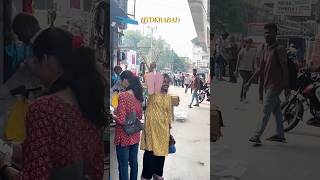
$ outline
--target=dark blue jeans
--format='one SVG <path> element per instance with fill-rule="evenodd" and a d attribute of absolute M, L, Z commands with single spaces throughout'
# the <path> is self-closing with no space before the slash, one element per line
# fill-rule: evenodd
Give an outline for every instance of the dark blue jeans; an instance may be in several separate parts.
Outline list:
<path fill-rule="evenodd" d="M 124 147 L 120 146 L 116 146 L 117 157 L 118 161 L 119 179 L 120 180 L 129 180 L 128 167 L 130 164 L 130 180 L 137 180 L 138 174 L 138 154 L 139 144 L 135 144 L 135 145 L 126 146 Z"/>

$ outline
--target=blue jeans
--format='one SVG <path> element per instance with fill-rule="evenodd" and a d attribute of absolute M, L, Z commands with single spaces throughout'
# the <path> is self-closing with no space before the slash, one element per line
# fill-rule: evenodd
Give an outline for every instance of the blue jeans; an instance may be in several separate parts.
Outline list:
<path fill-rule="evenodd" d="M 275 116 L 277 129 L 276 127 L 277 134 L 281 137 L 284 138 L 284 133 L 283 122 L 283 118 L 280 104 L 281 102 L 279 97 L 282 91 L 282 90 L 277 89 L 273 88 L 270 88 L 266 90 L 265 100 L 264 104 L 262 121 L 259 124 L 256 134 L 257 137 L 260 138 L 264 131 L 267 125 L 270 118 L 271 112 Z"/>
<path fill-rule="evenodd" d="M 119 176 L 119 180 L 129 180 L 128 167 L 130 164 L 130 180 L 137 180 L 138 176 L 138 154 L 139 144 L 135 144 L 135 145 L 126 146 L 124 147 L 120 146 L 116 146 L 117 157 L 118 163 Z"/>
<path fill-rule="evenodd" d="M 193 90 L 192 96 L 192 100 L 190 104 L 190 107 L 194 101 L 194 99 L 196 99 L 196 103 L 199 104 L 198 94 L 198 90 Z"/>

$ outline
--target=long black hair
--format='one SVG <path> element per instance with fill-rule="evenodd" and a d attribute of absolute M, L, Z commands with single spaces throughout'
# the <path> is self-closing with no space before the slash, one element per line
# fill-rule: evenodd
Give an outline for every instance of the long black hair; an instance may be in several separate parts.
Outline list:
<path fill-rule="evenodd" d="M 120 74 L 120 78 L 123 82 L 124 79 L 127 79 L 129 83 L 129 86 L 125 89 L 128 90 L 132 90 L 136 99 L 137 99 L 142 102 L 144 101 L 143 94 L 143 89 L 141 84 L 140 81 L 139 77 L 134 76 L 132 72 L 127 70 L 125 71 L 124 71 Z"/>
<path fill-rule="evenodd" d="M 80 110 L 85 118 L 94 122 L 98 126 L 102 126 L 106 125 L 107 121 L 104 98 L 105 94 L 105 89 L 102 76 L 97 69 L 95 61 L 95 53 L 93 49 L 87 47 L 83 47 L 76 49 L 72 49 L 72 35 L 68 32 L 59 28 L 50 27 L 42 32 L 35 41 L 33 45 L 33 50 L 34 56 L 38 58 L 40 62 L 44 55 L 56 56 L 64 71 L 63 75 L 50 87 L 51 93 L 53 93 L 69 87 L 74 93 L 79 105 Z"/>

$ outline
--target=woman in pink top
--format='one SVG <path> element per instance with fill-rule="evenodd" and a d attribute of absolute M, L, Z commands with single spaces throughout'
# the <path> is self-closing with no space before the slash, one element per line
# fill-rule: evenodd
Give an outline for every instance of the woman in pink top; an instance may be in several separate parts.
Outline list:
<path fill-rule="evenodd" d="M 138 120 L 141 120 L 142 118 L 143 89 L 138 77 L 135 77 L 132 72 L 128 71 L 121 72 L 120 78 L 122 86 L 127 90 L 119 95 L 119 103 L 117 109 L 117 115 L 116 120 L 117 126 L 115 132 L 115 137 L 114 141 L 116 148 L 118 162 L 119 176 L 119 180 L 129 180 L 128 167 L 130 163 L 130 180 L 137 180 L 138 168 L 138 162 L 137 160 L 138 156 L 138 152 L 140 137 L 140 132 L 130 135 L 126 134 L 123 128 L 123 124 L 124 125 L 128 115 L 132 112 L 136 112 Z"/>

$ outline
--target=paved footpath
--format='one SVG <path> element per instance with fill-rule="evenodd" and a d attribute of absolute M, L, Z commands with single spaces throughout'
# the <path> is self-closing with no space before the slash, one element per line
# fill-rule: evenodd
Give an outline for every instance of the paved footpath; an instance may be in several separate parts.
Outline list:
<path fill-rule="evenodd" d="M 166 159 L 164 172 L 164 176 L 166 180 L 210 180 L 210 137 L 209 139 L 210 133 L 210 104 L 206 102 L 201 103 L 199 108 L 195 107 L 191 109 L 188 108 L 188 104 L 191 99 L 190 89 L 188 95 L 184 95 L 184 89 L 174 87 L 170 87 L 170 94 L 179 95 L 181 102 L 178 108 L 179 112 L 187 112 L 187 119 L 184 121 L 174 121 L 172 125 L 173 127 L 172 132 L 177 142 L 176 146 L 177 150 L 176 154 L 169 155 Z M 118 180 L 117 160 L 116 159 L 115 147 L 112 143 L 111 150 L 111 172 L 112 180 Z M 139 151 L 139 176 L 141 176 L 143 151 Z M 114 130 L 112 130 L 111 137 L 113 143 Z"/>

